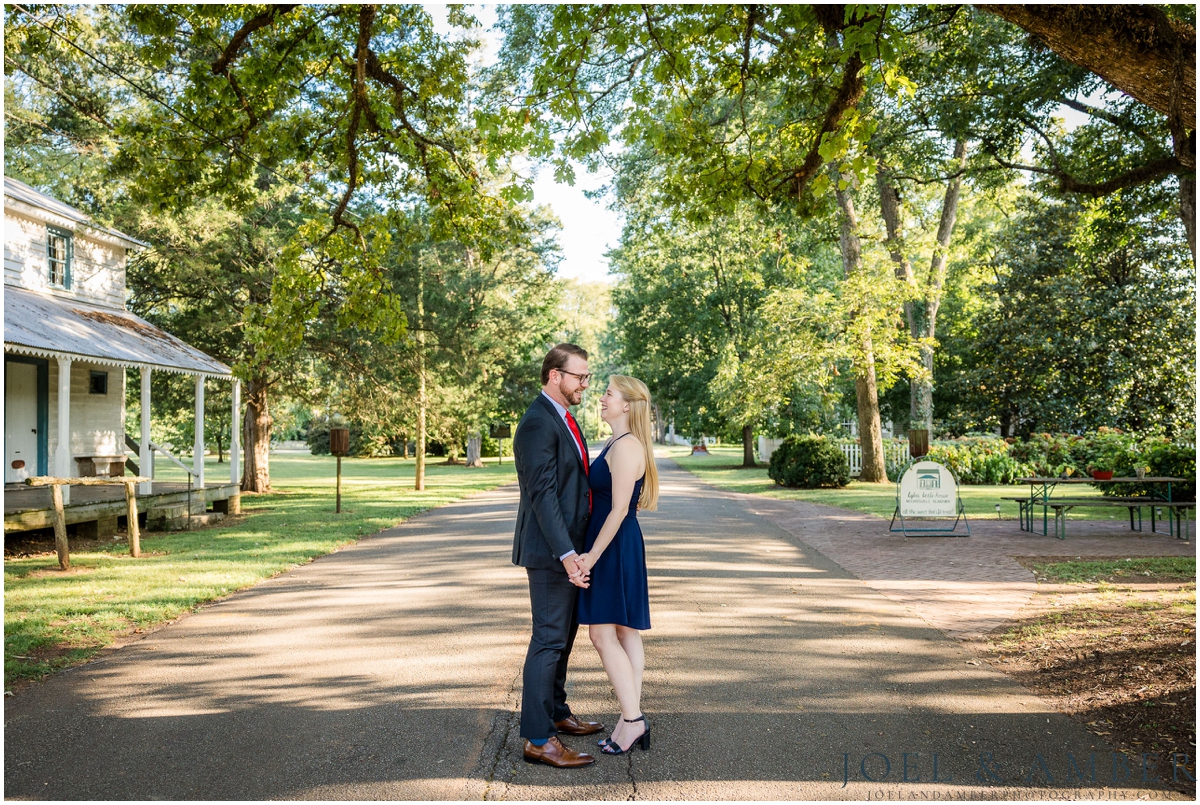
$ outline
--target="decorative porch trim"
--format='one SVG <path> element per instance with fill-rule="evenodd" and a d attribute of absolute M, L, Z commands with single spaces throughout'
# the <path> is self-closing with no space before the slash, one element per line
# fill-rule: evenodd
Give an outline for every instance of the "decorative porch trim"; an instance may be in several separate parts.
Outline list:
<path fill-rule="evenodd" d="M 199 371 L 195 369 L 181 368 L 155 363 L 124 361 L 111 358 L 45 349 L 5 342 L 4 347 L 6 353 L 10 353 L 48 359 L 64 359 L 86 363 L 124 368 L 148 368 L 154 370 L 186 375 L 201 375 L 208 378 L 232 380 L 232 373 L 216 373 Z"/>

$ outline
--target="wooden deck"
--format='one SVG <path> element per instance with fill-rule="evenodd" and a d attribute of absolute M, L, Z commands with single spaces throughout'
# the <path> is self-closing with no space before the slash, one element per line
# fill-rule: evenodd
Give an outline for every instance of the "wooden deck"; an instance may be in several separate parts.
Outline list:
<path fill-rule="evenodd" d="M 228 511 L 231 499 L 235 499 L 234 508 L 240 503 L 240 487 L 236 484 L 211 484 L 189 491 L 186 483 L 153 482 L 150 495 L 137 494 L 138 510 L 153 519 L 157 514 L 166 518 L 168 510 L 183 515 L 204 513 L 211 504 L 216 511 Z M 46 487 L 30 487 L 23 485 L 6 484 L 4 494 L 4 531 L 8 533 L 53 527 L 53 516 L 50 488 Z M 126 515 L 123 485 L 115 484 L 100 486 L 71 486 L 70 504 L 63 507 L 67 525 L 110 520 Z"/>

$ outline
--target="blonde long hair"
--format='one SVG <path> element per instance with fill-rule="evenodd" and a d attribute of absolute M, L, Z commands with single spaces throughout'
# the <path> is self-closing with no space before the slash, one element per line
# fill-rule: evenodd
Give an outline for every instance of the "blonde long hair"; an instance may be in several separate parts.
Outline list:
<path fill-rule="evenodd" d="M 647 386 L 640 380 L 631 376 L 611 375 L 609 381 L 629 404 L 629 429 L 642 445 L 645 455 L 646 463 L 643 485 L 639 500 L 640 510 L 656 511 L 659 494 L 659 481 L 653 453 L 653 435 L 650 416 L 651 400 Z"/>

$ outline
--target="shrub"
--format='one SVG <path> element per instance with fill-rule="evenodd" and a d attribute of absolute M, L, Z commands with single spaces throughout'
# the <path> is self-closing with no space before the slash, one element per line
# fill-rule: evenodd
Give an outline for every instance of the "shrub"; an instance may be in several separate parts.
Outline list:
<path fill-rule="evenodd" d="M 845 457 L 836 444 L 823 437 L 811 436 L 790 436 L 772 453 L 768 475 L 779 485 L 800 488 L 842 487 L 850 483 L 849 467 Z"/>
<path fill-rule="evenodd" d="M 1196 455 L 1195 431 L 1185 434 L 1181 439 L 1171 440 L 1164 437 L 1150 437 L 1143 440 L 1131 459 L 1116 468 L 1120 475 L 1128 476 L 1135 475 L 1137 467 L 1146 467 L 1149 476 L 1186 478 L 1188 482 L 1172 484 L 1172 498 L 1177 501 L 1195 500 Z M 1101 487 L 1106 495 L 1121 496 L 1142 495 L 1147 494 L 1146 486 L 1134 484 L 1109 484 Z"/>
<path fill-rule="evenodd" d="M 1085 474 L 1088 458 L 1086 444 L 1080 444 L 1082 436 L 1042 434 L 1032 434 L 1027 440 L 1016 442 L 1010 446 L 1010 455 L 1017 461 L 1027 465 L 1032 475 L 1043 477 L 1053 477 L 1059 475 L 1064 467 L 1070 467 L 1080 475 Z"/>
<path fill-rule="evenodd" d="M 1145 453 L 1146 460 L 1144 466 L 1148 466 L 1150 475 L 1187 478 L 1190 482 L 1175 484 L 1172 488 L 1173 499 L 1182 501 L 1195 500 L 1196 462 L 1196 445 L 1194 433 L 1188 441 L 1168 441 L 1164 439 L 1160 442 L 1150 447 Z"/>
<path fill-rule="evenodd" d="M 983 485 L 1004 485 L 1014 483 L 1017 478 L 1030 474 L 1030 466 L 1014 457 L 1011 445 L 1001 439 L 993 436 L 981 436 L 939 441 L 931 444 L 928 459 L 942 464 L 951 470 L 960 484 Z"/>
<path fill-rule="evenodd" d="M 350 451 L 352 455 L 360 434 L 359 429 L 336 414 L 332 422 L 325 416 L 314 417 L 309 421 L 305 438 L 312 455 L 330 455 L 330 429 L 334 427 L 345 427 L 350 429 Z"/>
<path fill-rule="evenodd" d="M 1119 476 L 1133 475 L 1140 452 L 1138 438 L 1119 430 L 1102 427 L 1096 433 L 1083 436 L 1076 441 L 1077 448 L 1075 452 L 1085 471 L 1090 469 L 1112 471 Z"/>
<path fill-rule="evenodd" d="M 1026 465 L 1029 474 L 1045 477 L 1056 477 L 1068 466 L 1077 474 L 1086 477 L 1091 469 L 1112 470 L 1117 477 L 1133 477 L 1139 467 L 1145 467 L 1151 476 L 1185 477 L 1190 483 L 1173 485 L 1172 494 L 1176 500 L 1195 499 L 1195 431 L 1189 431 L 1174 440 L 1159 436 L 1143 436 L 1101 426 L 1096 432 L 1079 435 L 1034 434 L 1027 440 L 1012 444 L 1009 454 Z M 1112 496 L 1131 496 L 1147 494 L 1147 488 L 1140 484 L 1103 484 L 1097 486 L 1104 494 Z"/>

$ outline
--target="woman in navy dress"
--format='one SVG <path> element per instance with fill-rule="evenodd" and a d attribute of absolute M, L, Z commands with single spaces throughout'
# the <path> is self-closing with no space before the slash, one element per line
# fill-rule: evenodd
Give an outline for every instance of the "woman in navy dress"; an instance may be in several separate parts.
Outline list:
<path fill-rule="evenodd" d="M 599 744 L 605 754 L 622 754 L 637 746 L 646 751 L 649 747 L 649 724 L 640 708 L 644 658 L 640 631 L 650 628 L 647 573 L 643 540 L 637 517 L 638 512 L 657 509 L 658 479 L 652 452 L 650 397 L 646 385 L 636 378 L 613 375 L 601 400 L 601 415 L 614 434 L 598 458 L 592 463 L 589 480 L 594 502 L 584 552 L 579 558 L 590 575 L 588 586 L 579 592 L 578 622 L 589 625 L 589 634 L 618 698 L 622 715 L 610 737 Z"/>

